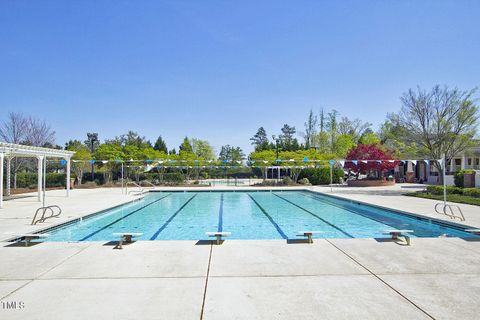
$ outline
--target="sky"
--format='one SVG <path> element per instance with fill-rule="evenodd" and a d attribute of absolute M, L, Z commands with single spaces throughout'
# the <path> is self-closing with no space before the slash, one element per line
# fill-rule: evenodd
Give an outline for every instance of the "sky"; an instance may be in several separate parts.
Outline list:
<path fill-rule="evenodd" d="M 341 115 L 372 122 L 376 130 L 388 112 L 397 112 L 401 106 L 399 97 L 410 88 L 420 87 L 428 89 L 437 84 L 469 89 L 480 85 L 480 1 L 399 1 L 228 1 L 94 1 L 0 0 L 0 121 L 4 120 L 9 112 L 18 112 L 46 120 L 56 132 L 57 144 L 62 145 L 70 139 L 84 140 L 87 132 L 98 132 L 101 141 L 134 130 L 154 142 L 158 135 L 163 135 L 169 149 L 177 148 L 185 136 L 209 140 L 217 152 L 226 144 L 239 146 L 248 153 L 252 148 L 249 140 L 261 125 L 269 135 L 278 134 L 285 122 L 302 132 L 310 108 L 317 114 L 322 107 L 326 112 L 335 108 Z"/>

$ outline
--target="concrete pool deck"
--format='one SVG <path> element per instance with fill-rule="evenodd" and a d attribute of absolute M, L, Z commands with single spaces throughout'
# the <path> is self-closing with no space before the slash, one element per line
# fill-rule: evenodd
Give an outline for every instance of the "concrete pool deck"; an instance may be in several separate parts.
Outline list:
<path fill-rule="evenodd" d="M 299 243 L 289 244 L 281 240 L 228 240 L 218 246 L 203 241 L 140 241 L 124 246 L 124 250 L 114 250 L 112 243 L 98 242 L 64 243 L 56 242 L 38 244 L 27 248 L 6 242 L 0 243 L 0 319 L 98 319 L 100 314 L 102 319 L 320 319 L 477 319 L 480 311 L 480 241 L 456 238 L 414 238 L 411 246 L 379 239 L 317 239 L 313 244 Z M 130 201 L 135 197 L 122 195 L 120 189 L 79 189 L 72 191 L 70 198 L 65 198 L 63 190 L 47 191 L 47 204 L 61 204 L 64 216 L 38 226 L 29 226 L 34 210 L 40 206 L 35 197 L 5 201 L 5 208 L 0 210 L 0 239 L 11 237 L 3 233 L 32 231 Z M 333 195 L 424 215 L 451 222 L 449 218 L 434 213 L 433 205 L 436 201 L 402 196 L 403 192 L 423 187 L 405 184 L 394 188 L 333 188 Z M 464 224 L 480 228 L 480 208 L 461 204 L 467 220 Z M 245 187 L 216 187 L 211 190 L 246 190 Z M 330 187 L 311 187 L 314 191 L 330 193 Z M 8 309 L 4 305 L 14 303 L 22 303 L 22 308 Z"/>
<path fill-rule="evenodd" d="M 22 302 L 23 309 L 0 309 L 0 319 L 98 319 L 100 314 L 102 319 L 384 319 L 478 319 L 480 299 L 480 242 L 453 238 L 415 239 L 411 247 L 388 241 L 378 241 L 374 239 L 345 239 L 317 240 L 312 244 L 289 244 L 280 240 L 261 241 L 251 240 L 226 241 L 220 246 L 192 241 L 139 241 L 125 246 L 123 250 L 115 250 L 112 245 L 101 242 L 69 243 L 44 243 L 27 248 L 12 246 L 0 246 L 0 301 L 5 302 Z"/>

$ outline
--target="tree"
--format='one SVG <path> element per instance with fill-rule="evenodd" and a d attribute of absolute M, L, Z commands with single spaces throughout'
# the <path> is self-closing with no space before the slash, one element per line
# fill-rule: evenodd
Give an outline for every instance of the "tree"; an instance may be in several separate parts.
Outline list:
<path fill-rule="evenodd" d="M 87 148 L 81 141 L 77 140 L 70 140 L 66 145 L 65 149 L 71 151 L 75 151 L 75 153 L 72 157 L 72 169 L 75 174 L 77 178 L 78 184 L 81 184 L 84 172 L 88 169 L 89 165 L 88 162 L 92 157 L 92 155 Z"/>
<path fill-rule="evenodd" d="M 305 132 L 304 136 L 305 142 L 305 148 L 307 149 L 311 147 L 309 146 L 314 146 L 314 138 L 317 132 L 318 118 L 313 114 L 313 110 L 311 108 L 309 114 L 307 121 L 304 124 L 305 128 Z"/>
<path fill-rule="evenodd" d="M 352 136 L 352 138 L 355 143 L 358 143 L 363 134 L 370 129 L 372 123 L 364 122 L 357 118 L 351 120 L 347 117 L 342 117 L 340 122 L 338 124 L 338 130 L 339 134 L 348 135 Z"/>
<path fill-rule="evenodd" d="M 402 107 L 398 115 L 390 117 L 391 121 L 404 128 L 404 141 L 412 141 L 431 159 L 440 159 L 445 155 L 447 163 L 457 154 L 464 151 L 474 143 L 473 139 L 477 133 L 478 117 L 478 107 L 474 102 L 475 89 L 468 91 L 462 91 L 456 88 L 441 87 L 437 85 L 428 92 L 419 88 L 415 92 L 411 89 L 402 95 L 401 99 Z M 443 173 L 442 166 L 438 161 L 432 162 L 442 177 Z"/>
<path fill-rule="evenodd" d="M 123 134 L 119 136 L 117 136 L 113 139 L 111 140 L 106 140 L 106 143 L 113 144 L 117 144 L 121 146 L 135 146 L 138 148 L 152 147 L 151 143 L 147 140 L 145 136 L 141 136 L 136 132 L 130 130 L 126 133 L 128 134 Z"/>
<path fill-rule="evenodd" d="M 337 117 L 338 113 L 336 110 L 332 110 L 332 111 L 328 113 L 327 125 L 326 125 L 328 129 L 330 137 L 330 145 L 332 146 L 334 145 L 337 133 L 338 127 Z"/>
<path fill-rule="evenodd" d="M 8 143 L 19 144 L 26 140 L 27 133 L 28 129 L 28 123 L 27 119 L 23 115 L 19 113 L 15 113 L 11 112 L 8 117 L 6 121 L 2 122 L 0 129 L 0 137 L 3 141 Z M 13 160 L 13 165 L 11 169 L 11 173 L 13 173 L 13 188 L 16 189 L 17 185 L 17 173 L 22 165 L 23 161 L 16 156 Z"/>
<path fill-rule="evenodd" d="M 219 160 L 224 161 L 232 162 L 237 161 L 242 161 L 245 159 L 245 155 L 240 147 L 234 147 L 229 145 L 221 146 L 221 150 L 219 154 Z"/>
<path fill-rule="evenodd" d="M 195 139 L 195 138 L 191 140 L 191 141 L 193 153 L 199 158 L 206 160 L 214 160 L 215 156 L 213 148 L 209 143 L 209 142 L 205 140 Z"/>
<path fill-rule="evenodd" d="M 360 137 L 359 142 L 361 144 L 380 144 L 381 140 L 379 136 L 373 132 L 371 131 L 367 131 Z"/>
<path fill-rule="evenodd" d="M 55 145 L 55 132 L 44 120 L 40 120 L 32 117 L 27 118 L 27 130 L 25 140 L 25 144 L 41 147 L 47 145 Z"/>
<path fill-rule="evenodd" d="M 279 137 L 280 143 L 280 147 L 282 150 L 289 151 L 295 151 L 299 149 L 299 145 L 298 141 L 294 136 L 296 132 L 296 130 L 294 126 L 289 126 L 288 124 L 284 124 L 284 125 L 281 130 L 282 133 L 281 133 Z"/>
<path fill-rule="evenodd" d="M 251 144 L 255 146 L 255 150 L 258 151 L 267 150 L 270 148 L 269 141 L 266 131 L 263 127 L 260 127 L 257 131 L 257 133 L 251 138 L 249 139 L 253 142 Z"/>
<path fill-rule="evenodd" d="M 182 143 L 179 147 L 179 153 L 193 153 L 193 148 L 188 138 L 189 137 L 185 137 Z"/>
<path fill-rule="evenodd" d="M 344 158 L 351 149 L 355 147 L 356 144 L 352 135 L 346 134 L 341 134 L 337 136 L 333 150 L 336 156 L 340 158 Z"/>
<path fill-rule="evenodd" d="M 168 153 L 168 150 L 166 144 L 161 135 L 157 138 L 157 139 L 154 145 L 154 149 L 159 151 L 163 151 L 164 153 Z"/>
<path fill-rule="evenodd" d="M 383 171 L 393 170 L 398 163 L 397 161 L 387 161 L 389 160 L 393 160 L 393 156 L 390 152 L 383 150 L 377 145 L 365 145 L 361 144 L 352 150 L 347 154 L 346 159 L 345 168 L 366 173 L 369 178 L 380 178 Z M 372 160 L 365 163 L 359 160 Z M 354 160 L 359 161 L 356 163 L 347 160 Z"/>

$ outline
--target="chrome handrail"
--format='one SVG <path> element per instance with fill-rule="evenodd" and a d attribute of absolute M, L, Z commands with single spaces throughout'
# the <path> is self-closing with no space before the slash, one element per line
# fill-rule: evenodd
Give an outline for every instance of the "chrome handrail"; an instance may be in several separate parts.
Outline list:
<path fill-rule="evenodd" d="M 437 203 L 435 206 L 435 211 L 440 214 L 443 214 L 450 217 L 451 219 L 455 219 L 457 218 L 461 221 L 465 221 L 465 218 L 460 206 L 456 205 L 441 203 Z M 443 205 L 443 207 L 442 212 L 439 212 L 438 207 L 439 205 Z M 453 208 L 457 208 L 459 215 L 456 215 L 454 212 Z M 450 211 L 450 214 L 448 213 L 447 212 L 447 207 Z"/>
<path fill-rule="evenodd" d="M 57 205 L 49 205 L 51 206 L 41 207 L 36 210 L 36 211 L 31 223 L 31 225 L 34 225 L 38 223 L 39 222 L 43 222 L 48 219 L 51 218 L 60 216 L 61 212 L 62 214 L 62 209 Z M 37 221 L 36 218 L 38 214 L 42 209 L 43 211 L 43 212 L 41 216 Z M 45 216 L 45 213 L 48 211 L 46 210 L 50 210 L 51 214 L 49 216 Z M 58 213 L 56 215 L 53 209 L 54 208 L 58 209 Z"/>

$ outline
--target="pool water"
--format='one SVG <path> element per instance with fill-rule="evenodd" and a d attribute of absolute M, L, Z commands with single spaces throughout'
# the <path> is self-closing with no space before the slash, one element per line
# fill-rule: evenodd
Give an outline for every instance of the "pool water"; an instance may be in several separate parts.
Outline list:
<path fill-rule="evenodd" d="M 387 229 L 408 229 L 415 230 L 411 237 L 473 237 L 461 229 L 447 224 L 424 219 L 420 219 L 403 214 L 307 191 L 241 191 L 237 192 L 151 192 L 140 200 L 108 210 L 102 213 L 47 231 L 50 235 L 47 241 L 105 241 L 117 239 L 111 234 L 118 232 L 137 232 L 144 233 L 140 240 L 194 240 L 207 239 L 206 231 L 222 231 L 231 232 L 230 239 L 298 239 L 297 232 L 307 230 L 322 231 L 321 238 L 377 238 L 388 237 L 382 233 Z"/>

